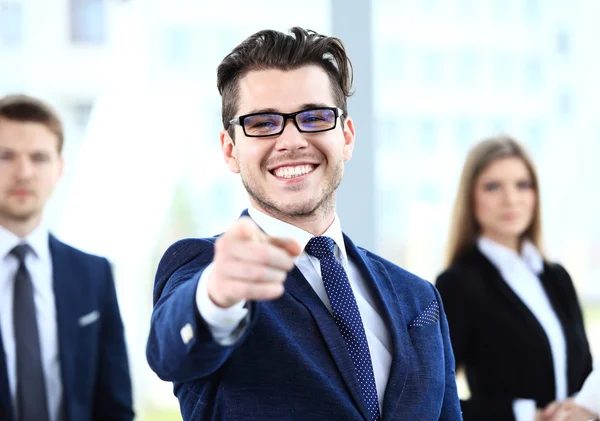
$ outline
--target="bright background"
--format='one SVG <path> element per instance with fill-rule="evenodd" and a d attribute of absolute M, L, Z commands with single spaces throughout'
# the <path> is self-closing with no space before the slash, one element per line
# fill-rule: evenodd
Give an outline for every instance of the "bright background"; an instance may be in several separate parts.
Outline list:
<path fill-rule="evenodd" d="M 214 235 L 227 229 L 247 203 L 238 178 L 227 171 L 219 151 L 220 99 L 216 87 L 216 66 L 233 47 L 258 29 L 286 30 L 297 25 L 344 39 L 354 64 L 356 93 L 348 105 L 357 125 L 357 150 L 340 193 L 338 211 L 347 232 L 358 242 L 431 281 L 441 270 L 451 208 L 460 170 L 469 146 L 486 136 L 505 132 L 521 140 L 531 151 L 540 172 L 547 255 L 568 267 L 586 310 L 587 325 L 595 356 L 600 356 L 600 181 L 600 56 L 598 52 L 600 4 L 597 0 L 265 0 L 243 1 L 141 0 L 0 0 L 0 95 L 22 92 L 43 98 L 57 108 L 67 127 L 66 174 L 48 209 L 47 220 L 58 237 L 85 250 L 107 256 L 115 265 L 117 287 L 125 324 L 133 374 L 138 420 L 180 420 L 170 384 L 159 381 L 145 363 L 145 344 L 149 327 L 153 278 L 157 263 L 167 246 L 181 237 Z"/>

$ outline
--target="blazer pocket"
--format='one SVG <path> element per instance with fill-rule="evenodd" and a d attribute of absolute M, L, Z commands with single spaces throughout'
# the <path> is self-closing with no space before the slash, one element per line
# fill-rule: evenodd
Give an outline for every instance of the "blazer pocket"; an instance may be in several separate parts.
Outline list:
<path fill-rule="evenodd" d="M 437 300 L 433 300 L 408 326 L 409 329 L 422 328 L 431 325 L 436 325 L 439 323 L 440 315 L 440 308 Z"/>
<path fill-rule="evenodd" d="M 434 361 L 439 360 L 444 353 L 443 342 L 440 325 L 440 309 L 438 301 L 434 300 L 408 325 L 408 332 L 417 360 L 432 360 L 428 363 L 435 365 Z"/>
<path fill-rule="evenodd" d="M 432 394 L 444 389 L 445 375 L 445 352 L 440 322 L 432 319 L 428 322 L 417 321 L 411 324 L 408 330 L 411 346 L 411 373 L 419 382 L 423 390 L 428 390 Z"/>
<path fill-rule="evenodd" d="M 79 317 L 78 321 L 78 325 L 82 328 L 90 325 L 98 321 L 100 317 L 100 312 L 97 310 L 95 310 L 91 312 L 80 317 Z"/>

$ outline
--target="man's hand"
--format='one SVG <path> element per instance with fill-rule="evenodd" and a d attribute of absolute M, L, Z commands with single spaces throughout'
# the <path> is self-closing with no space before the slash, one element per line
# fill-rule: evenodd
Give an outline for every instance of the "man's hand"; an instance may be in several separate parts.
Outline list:
<path fill-rule="evenodd" d="M 225 233 L 216 240 L 212 271 L 207 282 L 208 295 L 216 305 L 225 308 L 230 307 L 244 299 L 256 301 L 272 300 L 282 295 L 284 291 L 283 284 L 289 271 L 294 267 L 293 258 L 301 253 L 300 245 L 294 240 L 267 236 L 249 217 L 242 217 Z"/>

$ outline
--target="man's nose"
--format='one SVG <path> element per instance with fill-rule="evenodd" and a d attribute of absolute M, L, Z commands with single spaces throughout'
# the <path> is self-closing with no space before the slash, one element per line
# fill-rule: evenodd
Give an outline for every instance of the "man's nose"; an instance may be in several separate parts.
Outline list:
<path fill-rule="evenodd" d="M 290 118 L 284 124 L 284 130 L 279 136 L 277 140 L 276 147 L 279 150 L 293 150 L 300 149 L 305 147 L 309 144 L 303 134 L 297 128 L 294 120 Z"/>
<path fill-rule="evenodd" d="M 16 173 L 19 178 L 24 179 L 31 177 L 34 171 L 34 165 L 30 158 L 26 157 L 19 157 L 16 161 Z"/>

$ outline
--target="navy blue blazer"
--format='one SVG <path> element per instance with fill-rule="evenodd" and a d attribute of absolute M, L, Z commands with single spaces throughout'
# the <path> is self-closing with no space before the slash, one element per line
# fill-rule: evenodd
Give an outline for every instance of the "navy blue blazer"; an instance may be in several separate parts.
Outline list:
<path fill-rule="evenodd" d="M 367 419 L 367 412 L 352 362 L 342 337 L 330 313 L 298 269 L 294 268 L 288 275 L 283 296 L 271 302 L 250 302 L 250 323 L 244 334 L 233 346 L 222 346 L 216 343 L 198 312 L 195 299 L 196 286 L 201 272 L 212 262 L 215 238 L 180 240 L 166 251 L 157 269 L 154 293 L 154 306 L 147 348 L 147 359 L 152 369 L 164 380 L 173 382 L 184 420 L 310 420 L 347 421 Z M 441 308 L 441 300 L 435 287 L 376 255 L 357 247 L 345 236 L 345 244 L 349 256 L 358 266 L 377 297 L 380 311 L 391 333 L 393 359 L 382 411 L 383 421 L 398 420 L 423 421 L 440 420 L 453 421 L 462 419 L 456 388 L 453 356 L 446 319 Z M 433 305 L 440 305 L 439 319 L 422 325 L 417 318 Z M 191 340 L 184 327 L 189 324 L 193 333 Z"/>
<path fill-rule="evenodd" d="M 65 412 L 68 421 L 131 421 L 134 417 L 131 385 L 123 326 L 118 306 L 111 268 L 106 259 L 84 253 L 61 242 L 51 235 L 49 240 L 52 259 L 60 360 Z M 3 344 L 0 339 L 0 421 L 15 421 L 7 376 Z"/>

